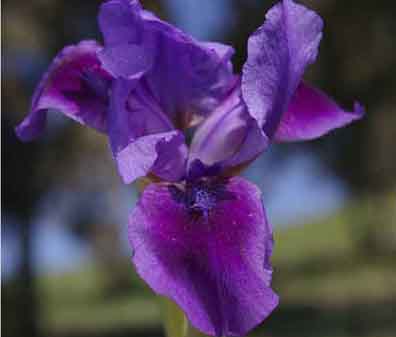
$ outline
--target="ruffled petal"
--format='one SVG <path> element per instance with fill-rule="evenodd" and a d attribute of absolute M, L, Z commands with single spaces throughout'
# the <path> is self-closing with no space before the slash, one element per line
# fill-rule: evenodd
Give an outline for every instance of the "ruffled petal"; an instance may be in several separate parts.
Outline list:
<path fill-rule="evenodd" d="M 142 19 L 140 14 L 141 8 L 139 1 L 133 0 L 112 0 L 103 3 L 100 8 L 98 19 L 99 25 L 101 29 L 106 47 L 111 46 L 116 46 L 124 44 L 140 44 L 141 40 L 143 26 L 142 25 Z"/>
<path fill-rule="evenodd" d="M 190 126 L 195 119 L 196 115 L 205 115 L 212 111 L 225 96 L 235 81 L 230 60 L 233 51 L 231 47 L 218 44 L 200 43 L 169 24 L 164 22 L 151 13 L 143 10 L 138 6 L 136 1 L 118 0 L 112 0 L 102 5 L 99 17 L 99 24 L 107 42 L 102 55 L 107 55 L 104 64 L 114 75 L 128 77 L 138 72 L 137 60 L 145 60 L 143 70 L 147 72 L 144 77 L 152 94 L 158 102 L 162 109 L 174 123 L 178 127 L 182 128 Z M 132 57 L 133 53 L 132 49 L 136 50 L 136 58 Z M 129 30 L 133 33 L 123 33 Z M 123 53 L 122 48 L 128 51 Z"/>
<path fill-rule="evenodd" d="M 59 111 L 78 122 L 102 132 L 106 132 L 107 126 L 108 89 L 111 81 L 111 77 L 101 66 L 96 54 L 102 47 L 96 41 L 83 41 L 78 44 L 66 47 L 56 56 L 46 73 L 41 80 L 35 91 L 32 101 L 29 115 L 17 126 L 16 131 L 19 138 L 24 141 L 28 141 L 32 140 L 41 134 L 44 129 L 46 124 L 47 110 L 52 109 Z"/>
<path fill-rule="evenodd" d="M 234 196 L 217 203 L 207 217 L 193 218 L 184 205 L 172 196 L 170 187 L 164 184 L 150 184 L 143 193 L 129 219 L 129 239 L 133 249 L 133 261 L 139 274 L 155 292 L 171 298 L 183 309 L 192 325 L 207 334 L 221 336 L 242 336 L 265 319 L 278 304 L 278 297 L 270 287 L 272 271 L 270 265 L 270 257 L 272 250 L 272 230 L 266 219 L 259 189 L 242 178 L 236 177 L 229 180 L 225 187 L 228 193 Z"/>
<path fill-rule="evenodd" d="M 125 148 L 115 153 L 115 157 L 118 167 L 119 172 L 125 183 L 130 183 L 141 177 L 145 176 L 150 172 L 167 181 L 179 181 L 184 175 L 188 150 L 185 144 L 184 136 L 180 131 L 175 130 L 167 132 L 153 134 L 140 137 L 135 140 L 130 142 Z"/>
<path fill-rule="evenodd" d="M 113 83 L 110 102 L 109 119 L 109 137 L 112 150 L 118 165 L 119 171 L 125 182 L 129 183 L 151 171 L 162 178 L 171 181 L 179 179 L 184 175 L 187 155 L 187 148 L 184 141 L 184 137 L 180 131 L 173 130 L 172 124 L 146 89 L 143 82 L 138 78 L 126 80 L 118 77 Z"/>
<path fill-rule="evenodd" d="M 317 56 L 319 43 L 322 36 L 322 20 L 316 13 L 290 0 L 285 0 L 274 6 L 266 15 L 266 21 L 248 40 L 248 58 L 243 68 L 242 85 L 242 92 L 250 113 L 257 121 L 271 139 L 277 128 L 283 113 L 287 108 L 292 97 L 308 64 L 313 63 Z"/>
<path fill-rule="evenodd" d="M 289 105 L 287 110 L 283 115 L 274 137 L 275 141 L 296 141 L 313 139 L 321 136 L 336 128 L 342 127 L 362 117 L 364 113 L 363 107 L 357 101 L 354 105 L 354 109 L 352 112 L 346 111 L 341 108 L 325 94 L 319 90 L 311 87 L 301 81 Z"/>
<path fill-rule="evenodd" d="M 268 144 L 268 139 L 258 125 L 256 120 L 249 115 L 246 106 L 241 98 L 240 87 L 238 84 L 223 103 L 198 127 L 194 135 L 190 148 L 190 163 L 196 159 L 200 160 L 207 165 L 212 165 L 216 163 L 221 163 L 223 167 L 228 167 L 237 166 L 248 162 L 252 160 L 265 150 Z"/>
<path fill-rule="evenodd" d="M 151 54 L 145 49 L 137 45 L 117 45 L 119 46 L 109 47 L 100 51 L 98 55 L 103 67 L 114 77 L 118 77 L 129 78 L 143 75 L 146 71 L 150 69 L 152 65 L 152 61 Z"/>
<path fill-rule="evenodd" d="M 143 20 L 140 14 L 142 9 L 138 1 L 120 0 L 112 0 L 102 4 L 98 16 L 98 20 L 104 39 L 105 47 L 98 55 L 104 68 L 114 76 L 128 78 L 132 76 L 141 75 L 151 67 L 153 61 L 152 54 L 142 42 L 143 34 Z"/>
<path fill-rule="evenodd" d="M 222 101 L 235 82 L 230 61 L 233 51 L 231 47 L 225 47 L 229 52 L 220 54 L 219 49 L 211 45 L 199 43 L 175 28 L 161 21 L 149 21 L 147 25 L 151 32 L 151 37 L 155 46 L 156 55 L 154 66 L 147 76 L 148 83 L 164 110 L 179 127 L 188 127 L 195 116 L 207 116 Z"/>

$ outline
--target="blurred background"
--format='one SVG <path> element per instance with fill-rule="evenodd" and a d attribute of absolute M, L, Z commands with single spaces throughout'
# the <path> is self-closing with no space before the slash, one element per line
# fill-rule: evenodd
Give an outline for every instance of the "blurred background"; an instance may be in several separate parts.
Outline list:
<path fill-rule="evenodd" d="M 244 174 L 262 188 L 270 219 L 275 228 L 274 287 L 281 297 L 280 307 L 262 325 L 252 332 L 251 336 L 298 337 L 395 337 L 396 330 L 396 155 L 394 142 L 396 138 L 396 3 L 389 0 L 311 0 L 302 2 L 319 12 L 326 22 L 318 60 L 306 75 L 306 80 L 322 88 L 346 107 L 351 107 L 354 99 L 360 100 L 367 108 L 367 115 L 362 121 L 309 144 L 293 144 L 274 146 L 253 164 Z M 130 253 L 126 239 L 128 213 L 134 205 L 137 194 L 135 186 L 124 186 L 116 173 L 105 138 L 55 113 L 50 113 L 47 133 L 37 142 L 22 144 L 16 138 L 12 130 L 28 111 L 30 97 L 35 85 L 55 54 L 65 45 L 89 38 L 101 39 L 95 19 L 100 1 L 60 0 L 4 0 L 2 18 L 3 45 L 2 66 L 2 236 L 2 335 L 9 337 L 86 337 L 164 336 L 156 298 L 135 274 L 129 261 Z M 149 9 L 200 39 L 215 40 L 232 44 L 236 48 L 235 67 L 238 72 L 245 60 L 247 37 L 263 22 L 266 10 L 275 2 L 262 0 L 163 0 L 141 2 Z"/>

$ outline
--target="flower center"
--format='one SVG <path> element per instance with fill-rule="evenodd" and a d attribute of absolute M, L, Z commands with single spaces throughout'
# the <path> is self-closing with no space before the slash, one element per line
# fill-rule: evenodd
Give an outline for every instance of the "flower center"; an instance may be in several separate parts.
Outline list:
<path fill-rule="evenodd" d="M 197 186 L 193 186 L 189 192 L 190 194 L 190 201 L 188 206 L 190 211 L 197 212 L 206 216 L 210 213 L 208 212 L 215 207 L 217 202 L 217 192 L 215 188 L 214 189 L 204 184 L 200 184 Z"/>
<path fill-rule="evenodd" d="M 191 182 L 186 182 L 179 186 L 174 185 L 170 185 L 169 189 L 175 201 L 184 205 L 192 218 L 199 218 L 203 217 L 207 219 L 211 212 L 219 202 L 233 199 L 233 194 L 226 190 L 226 179 L 219 177 L 212 177 L 208 178 L 202 178 L 197 181 Z"/>

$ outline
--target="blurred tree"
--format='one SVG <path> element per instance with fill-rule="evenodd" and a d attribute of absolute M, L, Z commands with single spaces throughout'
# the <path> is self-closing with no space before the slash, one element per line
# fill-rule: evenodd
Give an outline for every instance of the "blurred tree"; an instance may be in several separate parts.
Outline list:
<path fill-rule="evenodd" d="M 367 114 L 363 120 L 347 129 L 336 133 L 334 137 L 330 137 L 328 141 L 334 141 L 335 147 L 332 161 L 338 173 L 345 178 L 356 191 L 377 192 L 381 193 L 396 187 L 396 157 L 391 155 L 392 149 L 392 142 L 396 133 L 395 99 L 393 94 L 396 88 L 396 60 L 393 56 L 396 52 L 396 46 L 393 42 L 396 31 L 396 23 L 392 14 L 396 12 L 396 4 L 387 0 L 371 1 L 358 1 L 354 0 L 348 2 L 332 1 L 326 2 L 321 10 L 322 14 L 325 18 L 326 24 L 319 65 L 320 69 L 319 76 L 321 85 L 346 105 L 351 104 L 350 99 L 355 98 L 360 100 L 367 108 Z"/>
<path fill-rule="evenodd" d="M 14 229 L 19 235 L 20 266 L 11 292 L 7 292 L 2 301 L 7 309 L 3 311 L 6 324 L 4 332 L 6 336 L 28 336 L 35 337 L 39 336 L 38 323 L 39 308 L 35 288 L 34 268 L 32 261 L 32 216 L 40 190 L 34 178 L 39 153 L 38 146 L 27 148 L 16 139 L 9 121 L 2 115 L 2 195 L 6 196 L 2 200 L 2 217 L 8 212 L 17 216 L 18 226 Z M 2 105 L 2 111 L 7 110 L 7 104 Z M 3 226 L 8 224 L 2 218 Z"/>

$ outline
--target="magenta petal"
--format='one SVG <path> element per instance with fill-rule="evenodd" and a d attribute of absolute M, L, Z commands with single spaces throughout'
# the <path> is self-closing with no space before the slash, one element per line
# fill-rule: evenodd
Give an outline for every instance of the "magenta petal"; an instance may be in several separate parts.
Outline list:
<path fill-rule="evenodd" d="M 268 144 L 267 138 L 258 125 L 256 120 L 251 117 L 248 112 L 246 106 L 241 97 L 239 82 L 234 89 L 218 108 L 210 114 L 202 124 L 197 129 L 194 135 L 190 148 L 190 156 L 189 161 L 192 162 L 197 158 L 207 165 L 211 165 L 217 163 L 221 163 L 225 166 L 236 166 L 252 160 L 266 148 Z"/>
<path fill-rule="evenodd" d="M 16 128 L 16 133 L 21 140 L 28 141 L 37 137 L 43 130 L 45 126 L 47 110 L 51 109 L 58 110 L 81 124 L 86 125 L 102 132 L 106 131 L 107 127 L 106 120 L 107 116 L 108 94 L 107 92 L 111 76 L 102 69 L 98 60 L 96 54 L 102 47 L 94 41 L 83 41 L 76 45 L 65 47 L 54 59 L 47 72 L 41 80 L 33 96 L 30 113 Z"/>
<path fill-rule="evenodd" d="M 355 103 L 354 111 L 350 112 L 346 111 L 341 108 L 325 94 L 319 90 L 311 87 L 306 84 L 301 82 L 294 95 L 289 105 L 287 110 L 283 115 L 275 134 L 275 141 L 294 141 L 314 139 L 323 135 L 336 128 L 342 127 L 362 117 L 364 112 L 363 108 L 359 103 Z"/>
<path fill-rule="evenodd" d="M 207 334 L 221 336 L 242 336 L 265 319 L 278 304 L 278 297 L 270 287 L 272 271 L 270 265 L 270 257 L 272 249 L 272 230 L 266 219 L 259 189 L 242 178 L 236 177 L 229 180 L 225 188 L 234 197 L 218 202 L 207 217 L 192 218 L 185 205 L 176 201 L 166 184 L 152 184 L 146 188 L 129 220 L 129 239 L 133 249 L 133 261 L 139 274 L 155 292 L 173 299 L 183 310 L 194 327 Z"/>
<path fill-rule="evenodd" d="M 283 113 L 286 109 L 301 79 L 306 67 L 316 59 L 319 44 L 322 34 L 322 20 L 316 13 L 290 0 L 284 0 L 271 8 L 267 14 L 265 23 L 248 39 L 248 58 L 243 68 L 242 85 L 242 92 L 250 113 L 258 122 L 268 136 L 272 137 L 279 123 Z"/>

